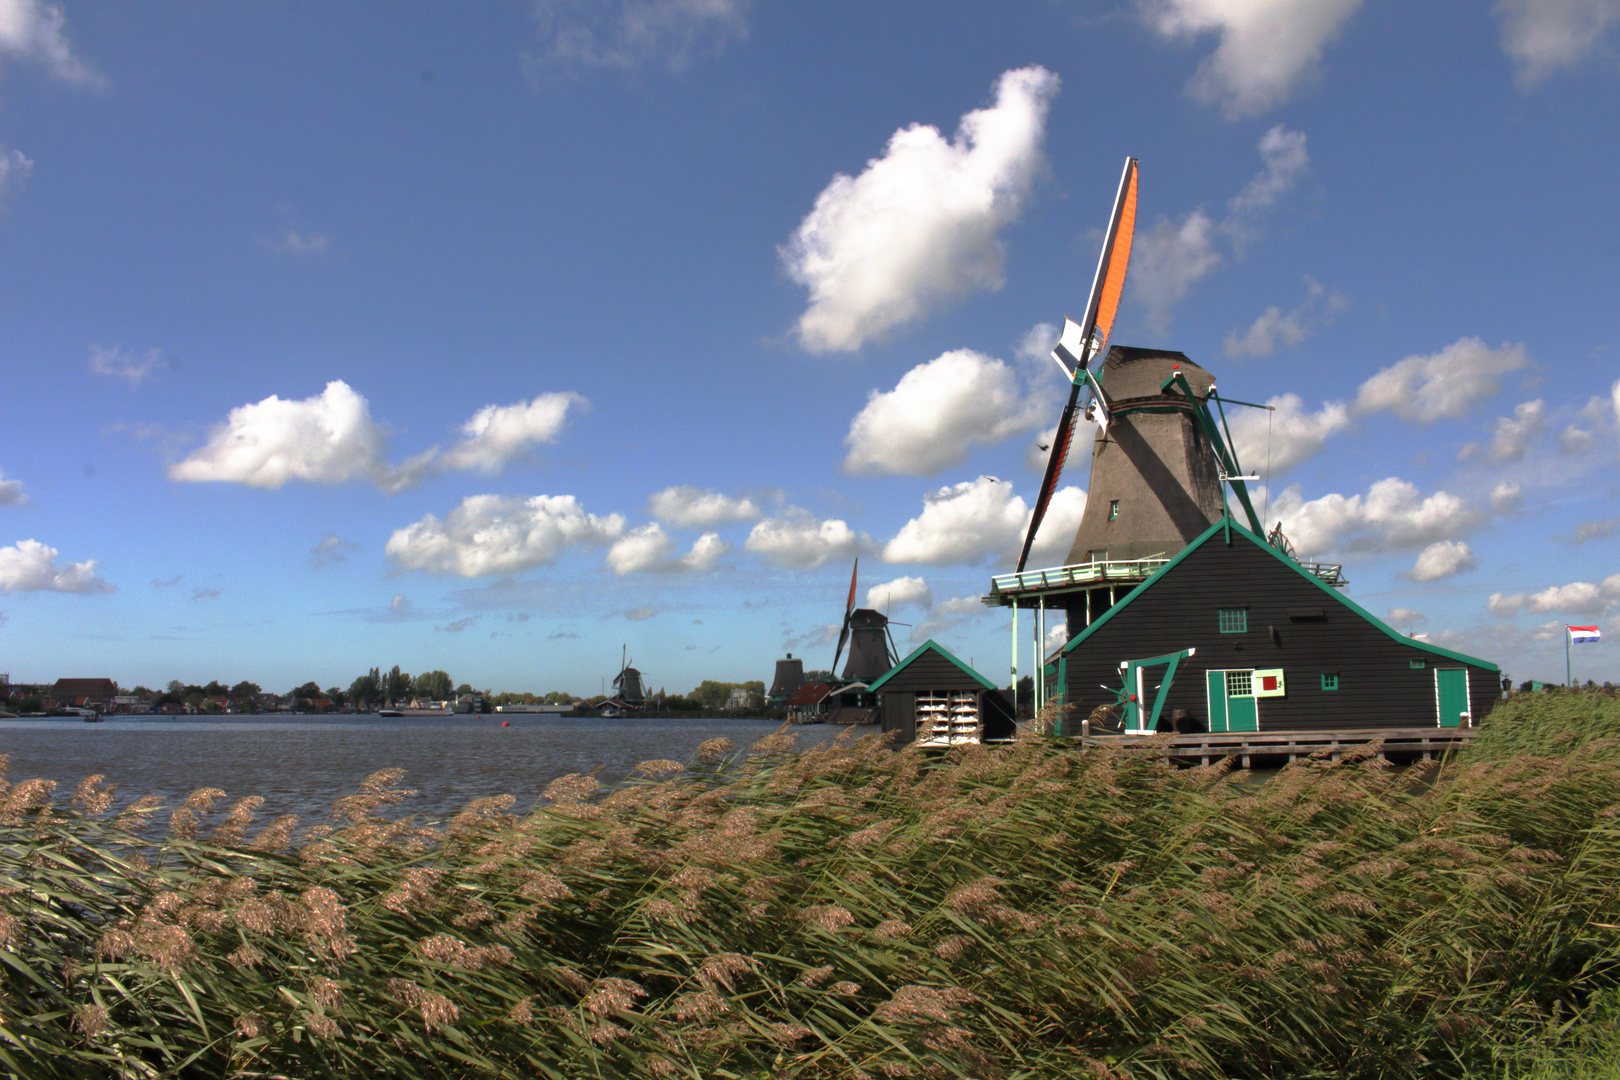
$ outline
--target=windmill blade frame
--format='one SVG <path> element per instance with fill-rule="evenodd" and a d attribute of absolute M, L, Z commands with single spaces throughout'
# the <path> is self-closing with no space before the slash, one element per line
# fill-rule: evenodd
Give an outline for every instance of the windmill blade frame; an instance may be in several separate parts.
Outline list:
<path fill-rule="evenodd" d="M 1109 401 L 1090 366 L 1092 361 L 1105 349 L 1120 302 L 1134 238 L 1137 198 L 1138 158 L 1126 158 L 1106 238 L 1101 250 L 1083 322 L 1066 319 L 1064 329 L 1051 355 L 1071 380 L 1072 388 L 1068 403 L 1064 409 L 1016 568 L 1021 574 L 1046 511 L 1057 489 L 1072 437 L 1074 420 L 1082 386 L 1091 390 L 1093 406 L 1101 409 L 1099 422 L 1106 431 Z"/>

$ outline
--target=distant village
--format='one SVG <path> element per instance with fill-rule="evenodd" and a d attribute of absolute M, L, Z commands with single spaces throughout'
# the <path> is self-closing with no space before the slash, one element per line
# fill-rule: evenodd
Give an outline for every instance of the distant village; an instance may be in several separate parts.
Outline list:
<path fill-rule="evenodd" d="M 421 714 L 483 713 L 496 711 L 597 712 L 614 699 L 607 695 L 582 697 L 564 692 L 500 692 L 454 683 L 449 674 L 439 669 L 413 676 L 396 666 L 386 672 L 374 667 L 344 688 L 307 682 L 284 693 L 267 692 L 259 684 L 244 680 L 228 686 L 217 679 L 201 686 L 173 680 L 160 690 L 142 686 L 124 687 L 111 678 L 60 678 L 50 683 L 13 683 L 7 673 L 0 672 L 0 717 L 53 716 L 372 713 L 383 711 Z M 686 694 L 654 693 L 636 696 L 641 710 L 655 713 L 768 712 L 764 681 L 733 683 L 706 679 Z"/>

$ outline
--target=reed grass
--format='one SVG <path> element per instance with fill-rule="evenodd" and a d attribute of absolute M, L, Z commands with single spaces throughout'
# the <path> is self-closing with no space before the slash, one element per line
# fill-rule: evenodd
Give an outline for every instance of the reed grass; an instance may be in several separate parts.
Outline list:
<path fill-rule="evenodd" d="M 611 791 L 580 775 L 553 782 L 537 809 L 515 814 L 511 798 L 478 800 L 452 820 L 427 825 L 409 816 L 398 770 L 377 773 L 313 829 L 284 818 L 255 826 L 256 802 L 205 789 L 175 808 L 124 802 L 94 777 L 63 803 L 47 781 L 0 788 L 0 1069 L 28 1077 L 998 1077 L 1457 1077 L 1504 1068 L 1503 1047 L 1531 1044 L 1620 982 L 1620 700 L 1611 692 L 1528 695 L 1505 704 L 1454 763 L 1395 770 L 1370 754 L 1297 763 L 1260 785 L 1225 767 L 1174 769 L 1149 751 L 1087 751 L 1032 738 L 1003 748 L 959 748 L 937 761 L 866 736 L 795 754 L 781 733 L 742 751 L 712 740 L 691 763 L 651 762 Z"/>

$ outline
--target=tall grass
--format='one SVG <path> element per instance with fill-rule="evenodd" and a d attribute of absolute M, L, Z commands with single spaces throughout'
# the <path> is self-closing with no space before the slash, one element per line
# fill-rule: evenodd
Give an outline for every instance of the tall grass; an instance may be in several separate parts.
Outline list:
<path fill-rule="evenodd" d="M 1499 710 L 1456 762 L 1396 771 L 1373 757 L 1297 763 L 1260 786 L 1222 767 L 1179 770 L 1140 750 L 1084 752 L 1039 740 L 954 750 L 941 762 L 869 737 L 793 754 L 780 734 L 741 753 L 717 739 L 687 765 L 653 761 L 611 792 L 578 775 L 554 782 L 542 807 L 515 815 L 510 799 L 478 800 L 453 820 L 429 826 L 399 814 L 409 800 L 396 770 L 377 774 L 314 829 L 281 818 L 255 829 L 252 798 L 228 807 L 209 789 L 166 811 L 146 801 L 123 805 L 94 777 L 62 804 L 46 781 L 16 783 L 0 799 L 0 1067 L 22 1076 L 779 1077 L 1433 1077 L 1496 1067 L 1493 1047 L 1539 1037 L 1620 974 L 1620 700 L 1610 693 L 1519 698 Z"/>

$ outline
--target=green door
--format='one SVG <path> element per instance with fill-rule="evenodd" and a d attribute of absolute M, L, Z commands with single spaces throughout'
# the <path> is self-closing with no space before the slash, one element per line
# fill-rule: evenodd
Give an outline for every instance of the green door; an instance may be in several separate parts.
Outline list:
<path fill-rule="evenodd" d="M 1227 732 L 1227 707 L 1225 689 L 1225 671 L 1212 670 L 1206 672 L 1209 731 L 1214 732 Z"/>
<path fill-rule="evenodd" d="M 1466 668 L 1451 669 L 1435 669 L 1438 722 L 1441 727 L 1454 728 L 1462 724 L 1464 713 L 1471 713 Z"/>
<path fill-rule="evenodd" d="M 1209 703 L 1210 732 L 1253 732 L 1258 730 L 1257 702 L 1253 692 L 1253 670 L 1239 670 L 1216 670 L 1207 672 L 1207 695 Z"/>

